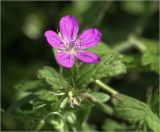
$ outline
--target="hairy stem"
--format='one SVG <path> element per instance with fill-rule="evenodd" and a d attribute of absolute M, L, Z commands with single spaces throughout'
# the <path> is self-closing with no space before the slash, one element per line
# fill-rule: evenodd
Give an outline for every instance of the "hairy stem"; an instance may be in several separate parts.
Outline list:
<path fill-rule="evenodd" d="M 60 79 L 62 83 L 63 81 L 62 82 L 63 79 L 63 67 L 60 66 Z M 62 84 L 63 88 L 66 88 L 63 82 Z"/>
<path fill-rule="evenodd" d="M 108 92 L 112 94 L 117 94 L 118 92 L 107 85 L 100 80 L 96 80 L 95 83 L 97 84 L 102 88 Z"/>

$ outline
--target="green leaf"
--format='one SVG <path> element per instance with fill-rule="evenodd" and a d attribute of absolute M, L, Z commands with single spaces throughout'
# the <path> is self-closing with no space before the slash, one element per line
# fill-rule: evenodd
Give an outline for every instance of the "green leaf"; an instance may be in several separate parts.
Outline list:
<path fill-rule="evenodd" d="M 24 105 L 30 101 L 36 98 L 36 96 L 32 94 L 30 95 L 29 95 L 17 101 L 9 107 L 8 111 L 10 112 L 22 106 L 23 105 Z"/>
<path fill-rule="evenodd" d="M 82 131 L 91 131 L 89 132 L 93 131 L 92 132 L 96 131 L 96 128 L 95 128 L 87 123 L 85 123 L 82 128 Z"/>
<path fill-rule="evenodd" d="M 91 93 L 85 93 L 84 96 L 88 98 L 88 99 L 92 101 L 92 104 L 95 104 L 96 107 L 106 113 L 111 114 L 113 113 L 113 109 L 108 105 L 104 104 L 104 102 L 108 101 L 110 98 L 111 97 L 107 94 L 100 92 L 93 92 Z"/>
<path fill-rule="evenodd" d="M 94 104 L 91 104 L 87 102 L 83 102 L 83 107 L 79 108 L 80 107 L 76 108 L 78 107 L 74 108 L 74 112 L 77 118 L 76 126 L 77 130 L 80 130 L 78 131 L 82 130 L 82 129 L 85 125 L 86 124 L 91 111 L 91 109 L 93 105 Z"/>
<path fill-rule="evenodd" d="M 76 85 L 79 87 L 85 87 L 90 83 L 98 79 L 105 77 L 113 77 L 123 73 L 126 73 L 126 68 L 124 64 L 122 63 L 121 58 L 122 56 L 119 55 L 115 53 L 108 53 L 108 55 L 101 57 L 101 62 L 98 64 L 94 64 L 90 65 L 88 64 L 83 64 L 80 68 L 79 74 L 80 73 L 77 79 Z"/>
<path fill-rule="evenodd" d="M 58 50 L 53 48 L 52 50 L 55 57 L 56 57 L 57 51 Z"/>
<path fill-rule="evenodd" d="M 142 58 L 142 62 L 144 66 L 147 65 L 149 65 L 151 70 L 157 72 L 155 73 L 159 74 L 159 56 L 155 54 L 149 53 L 144 53 L 143 57 Z"/>
<path fill-rule="evenodd" d="M 104 42 L 100 42 L 98 45 L 92 48 L 88 49 L 88 51 L 90 51 L 99 55 L 108 55 L 109 52 L 111 52 L 111 48 L 110 50 L 109 46 L 107 46 Z"/>
<path fill-rule="evenodd" d="M 57 101 L 57 95 L 56 97 L 52 91 L 43 90 L 41 90 L 37 92 L 34 94 L 38 96 L 38 99 L 46 101 L 50 101 L 53 102 Z"/>
<path fill-rule="evenodd" d="M 145 44 L 147 49 L 145 51 L 142 57 L 142 63 L 144 66 L 149 65 L 152 72 L 153 71 L 154 71 L 159 74 L 159 50 L 158 41 L 155 41 L 147 39 L 141 38 L 140 41 L 144 44 Z"/>
<path fill-rule="evenodd" d="M 126 120 L 136 123 L 137 122 L 142 122 L 144 126 L 145 121 L 146 122 L 147 122 L 148 127 L 154 131 L 154 132 L 158 132 L 158 131 L 160 127 L 160 121 L 156 115 L 152 112 L 148 105 L 140 101 L 135 99 L 121 94 L 117 94 L 116 96 L 115 94 L 112 100 L 112 101 L 115 106 L 115 114 L 119 117 Z"/>
<path fill-rule="evenodd" d="M 128 96 L 121 94 L 117 94 L 113 96 L 112 101 L 116 106 L 119 105 L 117 106 L 122 106 L 120 105 L 125 106 L 132 107 L 138 109 L 144 109 L 142 108 L 149 106 L 143 102 L 140 101 Z"/>
<path fill-rule="evenodd" d="M 156 115 L 152 112 L 150 108 L 146 109 L 145 108 L 146 117 L 146 121 L 149 128 L 155 132 L 159 132 L 160 126 L 160 121 Z"/>
<path fill-rule="evenodd" d="M 66 109 L 65 108 L 68 103 L 68 97 L 65 97 L 62 101 L 60 105 L 61 110 L 62 109 Z"/>
<path fill-rule="evenodd" d="M 89 95 L 94 103 L 95 102 L 103 103 L 109 100 L 110 98 L 111 97 L 107 94 L 100 92 L 93 92 L 89 94 Z"/>
<path fill-rule="evenodd" d="M 102 126 L 103 130 L 106 131 L 110 131 L 123 130 L 127 130 L 127 125 L 123 123 L 119 123 L 112 119 L 108 119 L 106 120 L 105 120 L 104 124 Z"/>
<path fill-rule="evenodd" d="M 43 69 L 38 70 L 38 77 L 39 79 L 43 79 L 47 82 L 46 83 L 50 84 L 53 88 L 53 89 L 57 90 L 58 89 L 62 89 L 68 87 L 69 84 L 68 83 L 62 76 L 63 75 L 61 75 L 54 70 L 53 68 L 46 66 L 42 68 Z"/>
<path fill-rule="evenodd" d="M 15 87 L 17 90 L 21 90 L 25 91 L 35 89 L 41 87 L 45 85 L 43 81 L 41 80 L 32 80 L 34 81 L 30 81 L 22 83 L 16 85 Z"/>
<path fill-rule="evenodd" d="M 32 130 L 37 131 L 41 130 L 44 126 L 45 125 L 45 121 L 42 119 L 43 120 L 39 120 L 34 122 L 34 126 L 32 126 Z"/>
<path fill-rule="evenodd" d="M 72 125 L 74 125 L 75 124 L 77 119 L 76 120 L 76 115 L 72 112 L 65 112 L 63 116 L 65 117 L 63 117 L 66 122 Z"/>
<path fill-rule="evenodd" d="M 127 69 L 127 72 L 147 72 L 148 70 L 148 68 L 143 66 L 142 67 L 141 59 L 141 55 L 137 54 L 139 55 L 134 54 L 136 55 L 129 55 L 131 56 L 125 55 L 124 55 L 122 60 L 125 65 Z"/>
<path fill-rule="evenodd" d="M 159 108 L 160 100 L 159 89 L 157 88 L 154 92 L 149 103 L 150 106 L 153 112 L 157 113 L 158 116 L 159 112 Z"/>
<path fill-rule="evenodd" d="M 113 113 L 113 110 L 111 106 L 108 105 L 103 103 L 96 102 L 94 103 L 97 108 L 106 113 L 110 115 L 114 114 Z"/>
<path fill-rule="evenodd" d="M 158 48 L 159 45 L 158 41 L 144 38 L 138 38 L 138 41 L 144 44 L 146 48 L 145 51 L 145 52 L 156 53 L 159 51 Z"/>
<path fill-rule="evenodd" d="M 121 94 L 116 94 L 118 95 L 114 95 L 112 99 L 112 101 L 115 106 L 115 114 L 121 118 L 129 121 L 135 122 L 142 121 L 140 120 L 144 121 L 145 120 L 145 116 L 146 116 L 144 112 L 144 110 L 147 105 L 142 102 L 139 101 L 135 99 Z"/>

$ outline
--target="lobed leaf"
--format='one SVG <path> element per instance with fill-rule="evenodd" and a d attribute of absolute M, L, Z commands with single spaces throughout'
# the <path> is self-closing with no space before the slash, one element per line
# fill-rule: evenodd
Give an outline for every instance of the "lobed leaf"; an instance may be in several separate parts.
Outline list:
<path fill-rule="evenodd" d="M 145 52 L 147 53 L 144 53 L 142 58 L 142 62 L 144 66 L 147 65 L 149 65 L 151 70 L 157 72 L 155 73 L 159 74 L 159 56 L 155 54 L 149 53 Z"/>
<path fill-rule="evenodd" d="M 143 122 L 145 119 L 145 115 L 144 110 L 147 105 L 139 101 L 127 96 L 120 94 L 116 94 L 118 95 L 113 96 L 112 101 L 115 106 L 115 111 L 116 115 L 123 119 L 134 122 L 137 122 L 142 120 Z"/>
<path fill-rule="evenodd" d="M 50 102 L 57 101 L 57 95 L 56 97 L 52 91 L 43 90 L 41 90 L 37 92 L 34 94 L 38 96 L 38 99 L 46 101 L 52 101 Z"/>
<path fill-rule="evenodd" d="M 86 124 L 91 111 L 93 105 L 89 103 L 85 102 L 84 102 L 82 107 L 80 108 L 75 108 L 74 111 L 75 115 L 76 113 L 77 121 L 75 125 L 76 127 L 79 131 L 82 130 L 82 129 L 85 125 Z"/>
<path fill-rule="evenodd" d="M 112 101 L 115 106 L 115 114 L 119 117 L 126 120 L 136 123 L 137 122 L 141 122 L 145 123 L 146 122 L 149 128 L 153 130 L 154 132 L 158 132 L 158 130 L 160 127 L 160 121 L 156 115 L 152 112 L 148 105 L 142 102 L 135 99 L 121 94 L 117 94 L 116 96 L 115 94 L 112 100 Z"/>
<path fill-rule="evenodd" d="M 96 107 L 105 113 L 109 114 L 110 115 L 114 114 L 113 113 L 113 108 L 112 107 L 108 105 L 103 103 L 95 102 L 94 105 L 95 103 Z"/>
<path fill-rule="evenodd" d="M 91 92 L 93 93 L 88 93 L 88 95 L 94 103 L 95 102 L 103 103 L 109 100 L 110 98 L 111 97 L 107 94 L 100 92 Z"/>
<path fill-rule="evenodd" d="M 102 129 L 105 131 L 111 131 L 122 130 L 120 131 L 124 130 L 122 131 L 127 130 L 130 128 L 126 125 L 128 124 L 122 123 L 120 123 L 112 119 L 109 119 L 105 120 L 102 126 Z"/>
<path fill-rule="evenodd" d="M 151 40 L 142 38 L 139 40 L 144 44 L 146 45 L 146 50 L 145 50 L 143 55 L 142 58 L 142 63 L 144 66 L 149 65 L 151 70 L 151 71 L 155 71 L 158 75 L 159 73 L 159 51 L 158 42 L 156 41 Z"/>
<path fill-rule="evenodd" d="M 103 102 L 105 102 L 109 100 L 110 98 L 111 97 L 107 94 L 100 92 L 93 92 L 91 93 L 85 93 L 84 96 L 86 96 L 90 101 L 91 99 L 92 104 L 93 104 L 99 109 L 106 113 L 111 114 L 113 113 L 113 109 L 108 105 Z"/>
<path fill-rule="evenodd" d="M 121 58 L 122 56 L 119 55 L 115 53 L 108 53 L 108 55 L 106 56 L 101 57 L 101 62 L 99 64 L 95 64 L 89 65 L 90 64 L 85 64 L 80 67 L 80 72 L 78 73 L 80 73 L 77 79 L 76 84 L 79 87 L 85 87 L 90 83 L 98 79 L 105 77 L 111 77 L 116 76 L 123 73 L 126 73 L 126 68 L 124 64 L 122 63 Z"/>
<path fill-rule="evenodd" d="M 16 85 L 15 87 L 17 90 L 21 90 L 26 91 L 35 89 L 46 85 L 44 83 L 42 80 L 32 80 L 34 81 L 30 81 L 22 83 Z"/>
<path fill-rule="evenodd" d="M 146 117 L 146 121 L 149 128 L 155 132 L 159 132 L 160 126 L 160 119 L 158 119 L 158 117 L 152 112 L 150 108 L 146 109 L 145 108 Z"/>
<path fill-rule="evenodd" d="M 52 68 L 48 66 L 44 66 L 43 68 L 38 70 L 38 77 L 39 79 L 43 79 L 47 82 L 46 83 L 50 84 L 53 88 L 53 89 L 57 90 L 58 89 L 62 89 L 68 87 L 69 84 L 68 83 L 63 77 L 62 75 L 61 75 L 56 71 Z"/>
<path fill-rule="evenodd" d="M 151 99 L 149 103 L 150 106 L 153 112 L 157 113 L 158 116 L 159 112 L 159 108 L 160 100 L 159 89 L 157 88 L 154 92 L 151 97 Z"/>
<path fill-rule="evenodd" d="M 64 120 L 68 123 L 72 125 L 74 125 L 75 124 L 77 119 L 76 120 L 76 115 L 72 112 L 65 112 L 63 116 Z"/>

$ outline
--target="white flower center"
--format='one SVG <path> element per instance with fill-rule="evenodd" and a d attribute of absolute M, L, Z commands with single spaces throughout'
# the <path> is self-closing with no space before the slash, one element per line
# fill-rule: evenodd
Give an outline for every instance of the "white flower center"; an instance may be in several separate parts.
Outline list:
<path fill-rule="evenodd" d="M 69 53 L 70 54 L 74 54 L 78 52 L 79 49 L 80 51 L 80 46 L 79 45 L 80 41 L 77 40 L 79 39 L 76 40 L 69 43 L 70 44 L 64 43 L 65 47 L 65 52 Z"/>

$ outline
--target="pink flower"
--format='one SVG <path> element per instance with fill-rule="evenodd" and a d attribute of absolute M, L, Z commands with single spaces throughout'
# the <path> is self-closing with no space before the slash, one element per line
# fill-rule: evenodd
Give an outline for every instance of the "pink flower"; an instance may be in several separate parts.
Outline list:
<path fill-rule="evenodd" d="M 78 20 L 73 16 L 69 16 L 69 15 L 61 18 L 60 23 L 60 33 L 58 34 L 55 32 L 51 30 L 46 31 L 45 33 L 45 37 L 46 37 L 48 42 L 53 48 L 57 48 L 58 50 L 56 57 L 56 59 L 59 64 L 60 65 L 64 67 L 70 68 L 73 66 L 75 59 L 76 58 L 77 58 L 81 61 L 92 64 L 96 64 L 100 62 L 100 58 L 97 55 L 83 49 L 85 49 L 90 48 L 95 46 L 101 41 L 102 35 L 100 31 L 98 29 L 94 28 L 87 29 L 82 32 L 83 33 L 78 36 L 77 34 L 79 29 L 79 25 Z"/>

